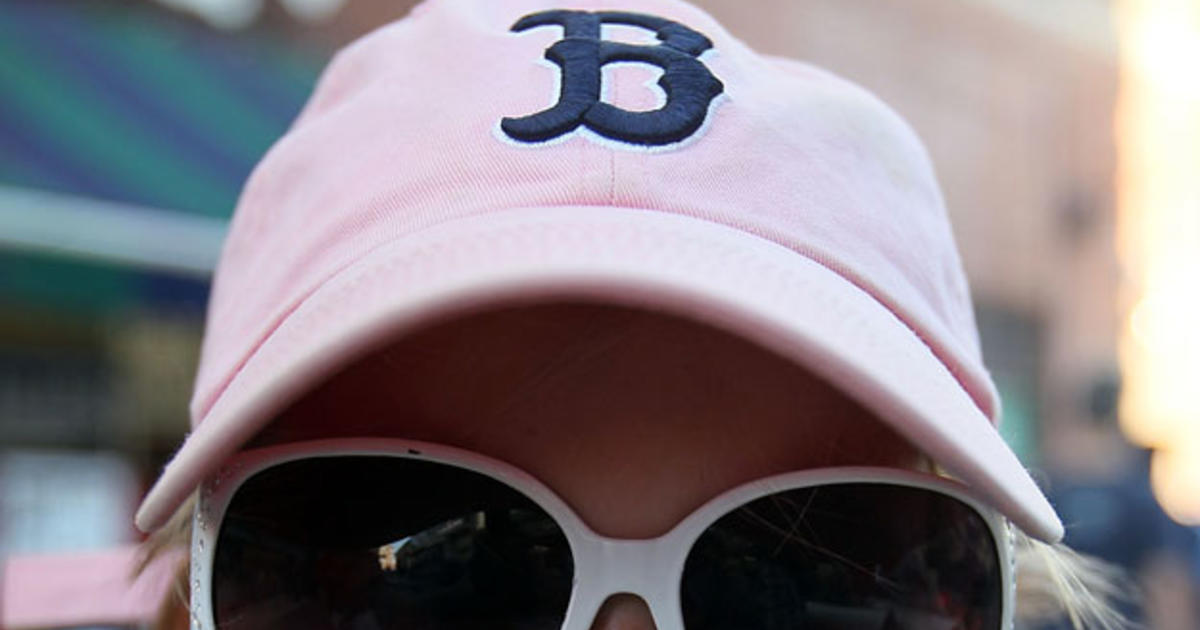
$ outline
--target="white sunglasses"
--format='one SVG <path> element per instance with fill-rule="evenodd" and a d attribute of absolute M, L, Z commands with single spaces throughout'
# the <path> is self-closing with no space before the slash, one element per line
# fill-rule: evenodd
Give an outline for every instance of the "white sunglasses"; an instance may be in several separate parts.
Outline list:
<path fill-rule="evenodd" d="M 659 538 L 641 540 L 613 539 L 596 534 L 554 493 L 535 478 L 503 462 L 452 447 L 404 440 L 351 438 L 292 443 L 239 453 L 201 487 L 194 517 L 191 564 L 192 630 L 461 629 L 588 630 L 606 599 L 626 592 L 644 599 L 659 630 L 717 630 L 785 628 L 857 630 L 1006 630 L 1012 627 L 1015 590 L 1013 539 L 1010 524 L 953 480 L 921 473 L 886 468 L 840 467 L 787 473 L 746 483 L 712 499 Z"/>

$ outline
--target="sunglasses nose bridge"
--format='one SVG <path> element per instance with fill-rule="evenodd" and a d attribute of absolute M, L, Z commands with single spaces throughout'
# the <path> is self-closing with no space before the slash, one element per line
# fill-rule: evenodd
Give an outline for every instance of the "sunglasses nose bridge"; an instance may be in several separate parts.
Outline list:
<path fill-rule="evenodd" d="M 611 592 L 631 592 L 645 597 L 657 594 L 669 580 L 670 570 L 677 560 L 661 539 L 639 540 L 609 540 L 602 541 L 598 549 L 601 561 L 599 567 L 606 584 L 617 590 Z"/>
<path fill-rule="evenodd" d="M 645 601 L 651 610 L 658 630 L 681 630 L 677 612 L 682 561 L 668 539 L 628 540 L 596 538 L 581 551 L 589 557 L 577 558 L 577 570 L 581 572 L 580 584 L 586 586 L 588 604 L 585 609 L 598 611 L 601 604 L 614 594 L 627 593 L 636 595 Z"/>

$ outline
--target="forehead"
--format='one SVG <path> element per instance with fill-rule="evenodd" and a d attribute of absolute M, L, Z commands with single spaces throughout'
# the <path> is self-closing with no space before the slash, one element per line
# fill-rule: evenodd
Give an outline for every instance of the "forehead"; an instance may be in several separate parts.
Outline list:
<path fill-rule="evenodd" d="M 400 437 L 455 445 L 502 459 L 542 479 L 598 529 L 616 533 L 649 535 L 714 495 L 741 482 L 779 472 L 823 466 L 860 464 L 915 467 L 921 459 L 913 447 L 815 374 L 751 342 L 690 319 L 646 310 L 584 302 L 559 302 L 509 306 L 458 317 L 404 335 L 353 364 L 295 402 L 255 440 L 255 445 L 334 436 Z M 656 523 L 630 531 L 627 525 L 606 522 L 633 500 L 663 507 Z"/>

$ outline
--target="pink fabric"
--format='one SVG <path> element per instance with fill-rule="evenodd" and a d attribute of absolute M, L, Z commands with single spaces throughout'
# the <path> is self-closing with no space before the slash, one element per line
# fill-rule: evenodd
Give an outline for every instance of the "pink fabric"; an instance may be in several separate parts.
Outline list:
<path fill-rule="evenodd" d="M 0 628 L 11 630 L 62 628 L 99 625 L 143 625 L 153 620 L 170 584 L 176 568 L 184 556 L 183 552 L 169 553 L 158 558 L 135 580 L 133 576 L 138 547 L 131 545 L 108 550 L 47 555 L 21 555 L 7 558 L 0 580 Z"/>
<path fill-rule="evenodd" d="M 558 5 L 546 2 L 492 2 L 436 0 L 417 15 L 377 31 L 336 56 L 292 131 L 276 145 L 246 186 L 224 254 L 223 265 L 238 272 L 218 276 L 208 329 L 191 415 L 200 422 L 245 358 L 307 294 L 337 271 L 382 244 L 440 222 L 513 207 L 579 205 L 618 206 L 676 213 L 731 225 L 791 247 L 837 269 L 896 311 L 935 348 L 983 409 L 992 415 L 996 404 L 981 361 L 965 278 L 929 161 L 911 130 L 882 103 L 861 89 L 812 67 L 760 58 L 700 11 L 678 2 L 637 2 L 636 10 L 675 18 L 713 38 L 715 51 L 706 62 L 727 88 L 704 135 L 678 151 L 617 150 L 576 137 L 552 147 L 519 147 L 498 140 L 493 129 L 502 117 L 536 112 L 555 100 L 555 72 L 540 63 L 544 49 L 560 37 L 560 28 L 541 28 L 517 35 L 507 31 L 519 16 Z M 648 94 L 643 75 L 617 72 L 616 93 Z M 603 8 L 617 3 L 590 2 L 588 7 Z"/>
<path fill-rule="evenodd" d="M 886 314 L 880 330 L 861 330 L 859 334 L 916 338 L 939 367 L 937 400 L 964 394 L 974 409 L 955 411 L 972 419 L 952 419 L 946 407 L 916 424 L 904 424 L 890 407 L 917 404 L 897 394 L 877 395 L 874 404 L 909 437 L 953 430 L 955 422 L 996 422 L 999 402 L 982 360 L 966 281 L 930 161 L 911 129 L 883 103 L 857 86 L 803 63 L 759 56 L 697 8 L 675 0 L 573 2 L 572 8 L 634 11 L 672 18 L 708 36 L 715 46 L 700 58 L 725 85 L 700 133 L 675 146 L 647 151 L 580 132 L 543 145 L 520 145 L 497 131 L 500 119 L 543 110 L 557 99 L 558 70 L 542 59 L 546 48 L 562 36 L 559 27 L 540 27 L 516 35 L 508 30 L 519 17 L 557 5 L 543 0 L 430 0 L 409 17 L 370 34 L 336 55 L 292 129 L 273 147 L 249 179 L 239 203 L 214 284 L 191 412 L 195 433 L 139 512 L 139 527 L 153 527 L 228 453 L 251 436 L 281 404 L 337 361 L 349 360 L 367 328 L 379 334 L 386 320 L 364 322 L 355 330 L 331 319 L 354 317 L 356 308 L 317 297 L 329 285 L 381 252 L 407 243 L 415 248 L 439 228 L 540 209 L 568 224 L 609 208 L 630 213 L 630 230 L 645 216 L 670 216 L 724 228 L 729 247 L 764 241 L 784 248 L 796 265 L 817 263 Z M 1060 527 L 1053 512 L 997 436 L 984 445 L 941 448 L 1014 510 L 1025 512 L 1033 529 L 1053 538 Z M 647 67 L 629 64 L 605 69 L 606 101 L 627 109 L 650 109 L 658 103 Z M 419 262 L 424 275 L 409 282 L 374 280 L 396 303 L 378 310 L 379 317 L 417 307 L 419 281 L 448 273 L 453 242 Z M 882 386 L 870 374 L 886 362 L 880 349 L 874 366 L 845 367 L 849 392 L 865 398 Z M 648 257 L 673 255 L 669 248 L 617 240 L 610 242 L 619 255 Z M 305 320 L 320 330 L 289 333 L 290 346 L 277 339 L 300 311 L 325 310 L 326 317 Z M 478 261 L 481 277 L 522 254 L 495 242 L 490 260 Z M 631 299 L 644 288 L 631 276 L 624 286 L 605 291 L 608 299 Z M 749 308 L 728 327 L 753 336 L 757 318 Z M 616 28 L 605 37 L 647 39 L 638 29 Z M 552 244 L 529 237 L 524 247 L 551 248 Z M 796 356 L 824 372 L 813 353 Z M 308 356 L 318 348 L 327 351 L 324 364 Z M 798 298 L 795 309 L 822 307 Z M 987 467 L 971 458 L 995 458 Z"/>

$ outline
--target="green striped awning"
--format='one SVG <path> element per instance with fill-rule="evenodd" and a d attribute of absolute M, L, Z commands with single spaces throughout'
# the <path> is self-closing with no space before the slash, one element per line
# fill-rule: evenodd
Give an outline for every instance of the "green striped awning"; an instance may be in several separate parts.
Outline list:
<path fill-rule="evenodd" d="M 165 11 L 152 4 L 97 0 L 6 0 L 0 3 L 0 305 L 28 300 L 66 305 L 122 303 L 147 297 L 145 274 L 177 275 L 179 265 L 138 265 L 138 255 L 124 255 L 102 229 L 123 230 L 130 220 L 146 219 L 150 225 L 188 226 L 191 219 L 216 220 L 200 238 L 209 239 L 231 213 L 244 180 L 263 153 L 286 130 L 312 88 L 327 53 L 287 42 L 282 36 L 261 30 L 232 34 L 213 31 L 201 23 Z M 26 192 L 57 192 L 49 206 L 30 206 Z M 88 236 L 109 248 L 88 253 Z M 75 245 L 55 247 L 56 233 Z M 105 207 L 114 209 L 111 221 L 105 221 Z M 123 254 L 106 260 L 105 250 Z"/>

